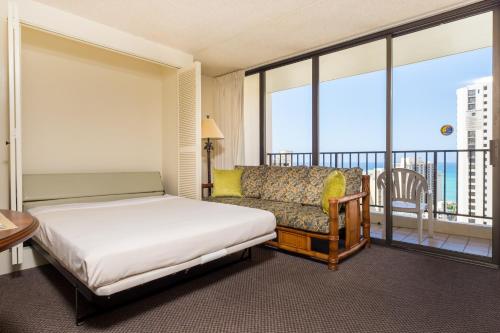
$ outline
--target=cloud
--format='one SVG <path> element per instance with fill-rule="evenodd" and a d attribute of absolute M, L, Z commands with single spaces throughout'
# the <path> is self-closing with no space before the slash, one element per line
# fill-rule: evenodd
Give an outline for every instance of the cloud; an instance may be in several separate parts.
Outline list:
<path fill-rule="evenodd" d="M 463 85 L 467 86 L 472 85 L 484 83 L 491 83 L 492 81 L 492 76 L 487 76 L 483 77 L 477 78 L 471 80 L 465 81 L 464 80 Z"/>

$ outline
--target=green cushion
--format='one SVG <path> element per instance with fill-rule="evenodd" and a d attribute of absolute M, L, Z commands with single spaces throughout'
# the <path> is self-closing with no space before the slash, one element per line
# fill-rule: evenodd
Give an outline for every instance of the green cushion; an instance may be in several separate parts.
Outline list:
<path fill-rule="evenodd" d="M 241 178 L 243 170 L 239 169 L 226 170 L 214 169 L 213 172 L 213 188 L 212 197 L 242 197 L 241 182 Z"/>
<path fill-rule="evenodd" d="M 322 202 L 323 186 L 326 179 L 332 171 L 337 170 L 343 173 L 346 180 L 346 191 L 345 195 L 351 195 L 361 191 L 362 169 L 357 167 L 348 169 L 314 166 L 309 168 L 309 173 L 307 177 L 307 183 L 304 192 L 302 203 L 306 205 L 312 205 L 320 207 L 322 206 Z"/>
<path fill-rule="evenodd" d="M 324 213 L 329 214 L 329 198 L 339 198 L 344 196 L 346 191 L 346 180 L 343 173 L 338 171 L 332 171 L 326 179 L 323 187 L 322 200 L 322 208 Z"/>

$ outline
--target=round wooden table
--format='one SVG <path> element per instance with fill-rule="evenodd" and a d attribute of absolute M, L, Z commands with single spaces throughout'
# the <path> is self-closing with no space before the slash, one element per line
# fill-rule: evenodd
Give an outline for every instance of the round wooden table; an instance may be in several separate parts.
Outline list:
<path fill-rule="evenodd" d="M 18 227 L 17 228 L 6 230 L 0 229 L 0 252 L 13 247 L 18 244 L 32 237 L 32 236 L 37 229 L 39 225 L 38 221 L 29 214 L 15 211 L 5 210 L 0 210 L 3 215 L 14 224 Z"/>

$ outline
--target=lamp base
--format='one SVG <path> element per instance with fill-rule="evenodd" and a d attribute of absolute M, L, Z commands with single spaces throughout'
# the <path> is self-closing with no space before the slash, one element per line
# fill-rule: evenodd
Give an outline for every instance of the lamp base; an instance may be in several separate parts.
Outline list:
<path fill-rule="evenodd" d="M 213 149 L 213 141 L 212 143 L 208 137 L 204 147 L 204 148 L 207 152 L 207 181 L 210 185 L 212 183 L 211 176 L 211 152 Z M 211 196 L 212 190 L 212 189 L 210 186 L 208 189 L 208 195 Z"/>

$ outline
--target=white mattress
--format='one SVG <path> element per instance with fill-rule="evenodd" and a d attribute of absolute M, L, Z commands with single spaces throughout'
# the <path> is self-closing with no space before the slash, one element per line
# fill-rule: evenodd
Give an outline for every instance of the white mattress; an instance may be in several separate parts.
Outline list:
<path fill-rule="evenodd" d="M 109 295 L 129 288 L 223 256 L 266 241 L 275 237 L 274 231 L 276 224 L 274 215 L 268 211 L 230 205 L 192 200 L 168 195 L 97 203 L 84 203 L 37 207 L 28 211 L 40 221 L 40 227 L 34 238 L 46 249 L 66 268 L 98 295 Z"/>

